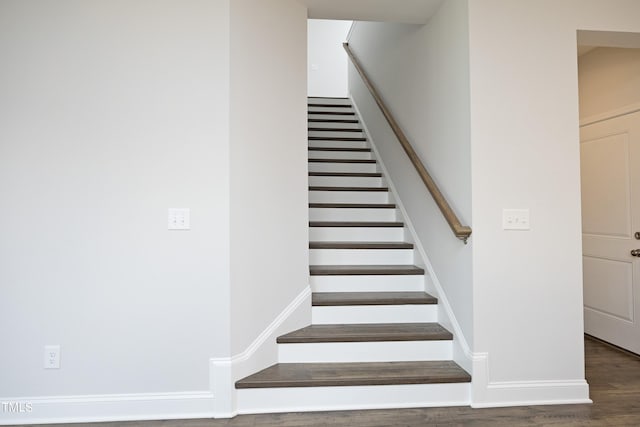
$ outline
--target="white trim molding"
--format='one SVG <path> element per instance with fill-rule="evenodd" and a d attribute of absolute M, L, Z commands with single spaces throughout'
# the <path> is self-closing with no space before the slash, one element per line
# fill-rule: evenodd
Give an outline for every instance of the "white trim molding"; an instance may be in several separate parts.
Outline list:
<path fill-rule="evenodd" d="M 20 402 L 25 410 L 13 412 L 0 411 L 0 425 L 45 424 L 91 422 L 179 419 L 210 418 L 214 417 L 214 398 L 212 393 L 207 390 L 202 392 L 123 394 L 46 397 L 14 398 L 1 398 L 2 402 Z"/>
<path fill-rule="evenodd" d="M 635 103 L 620 108 L 603 113 L 587 117 L 580 119 L 580 127 L 582 127 L 599 122 L 614 118 L 633 113 L 640 111 L 640 103 Z"/>
<path fill-rule="evenodd" d="M 568 380 L 509 381 L 505 382 L 490 380 L 489 363 L 489 353 L 473 353 L 473 364 L 471 407 L 476 408 L 542 405 L 575 404 L 590 404 L 588 383 L 584 379 Z"/>
<path fill-rule="evenodd" d="M 311 289 L 308 285 L 243 352 L 229 358 L 210 358 L 210 384 L 212 392 L 215 397 L 213 413 L 215 418 L 231 418 L 238 414 L 237 405 L 237 392 L 235 388 L 235 381 L 278 362 L 278 353 L 276 340 L 277 336 L 294 329 L 309 325 L 311 321 Z"/>
<path fill-rule="evenodd" d="M 349 42 L 353 33 L 358 22 L 359 21 L 353 20 L 345 40 L 347 42 Z"/>

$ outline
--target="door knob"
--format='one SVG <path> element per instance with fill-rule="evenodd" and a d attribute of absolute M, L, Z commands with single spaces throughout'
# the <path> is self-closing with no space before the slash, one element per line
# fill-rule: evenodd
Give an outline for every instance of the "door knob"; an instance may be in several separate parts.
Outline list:
<path fill-rule="evenodd" d="M 640 249 L 633 249 L 635 250 L 631 250 L 631 255 L 635 257 L 640 257 Z"/>
<path fill-rule="evenodd" d="M 640 232 L 635 232 L 634 235 L 635 239 L 640 240 Z"/>

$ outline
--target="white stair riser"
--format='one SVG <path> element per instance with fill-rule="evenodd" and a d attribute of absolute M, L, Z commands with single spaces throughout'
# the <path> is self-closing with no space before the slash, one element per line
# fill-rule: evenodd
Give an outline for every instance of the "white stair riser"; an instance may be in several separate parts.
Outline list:
<path fill-rule="evenodd" d="M 334 98 L 328 97 L 330 98 L 320 97 L 309 97 L 308 99 L 308 103 L 311 104 L 326 104 L 347 105 L 351 105 L 351 100 L 348 98 Z"/>
<path fill-rule="evenodd" d="M 334 148 L 332 147 L 355 148 L 368 148 L 366 141 L 344 141 L 322 140 L 311 140 L 307 142 L 309 147 L 327 147 Z"/>
<path fill-rule="evenodd" d="M 311 137 L 334 137 L 347 138 L 356 137 L 360 138 L 364 136 L 362 131 L 355 132 L 347 131 L 333 131 L 323 130 L 321 131 L 309 131 L 308 134 Z"/>
<path fill-rule="evenodd" d="M 309 208 L 309 220 L 312 221 L 395 221 L 396 217 L 396 209 L 370 208 Z"/>
<path fill-rule="evenodd" d="M 308 113 L 312 114 L 316 112 L 353 112 L 353 108 L 347 107 L 349 108 L 341 107 L 308 107 Z"/>
<path fill-rule="evenodd" d="M 317 151 L 309 150 L 309 159 L 371 159 L 371 152 L 362 152 L 340 151 Z"/>
<path fill-rule="evenodd" d="M 315 249 L 310 249 L 309 254 L 309 263 L 312 265 L 374 265 L 378 264 L 383 265 L 403 265 L 413 264 L 413 249 Z"/>
<path fill-rule="evenodd" d="M 349 191 L 318 191 L 314 190 L 309 192 L 309 203 L 361 203 L 365 204 L 369 203 L 382 204 L 388 203 L 389 197 L 389 192 L 357 191 L 353 192 Z"/>
<path fill-rule="evenodd" d="M 343 115 L 325 114 L 321 114 L 317 112 L 313 112 L 309 111 L 308 114 L 308 118 L 311 119 L 326 119 L 330 120 L 337 119 L 357 119 L 359 118 L 355 115 Z"/>
<path fill-rule="evenodd" d="M 366 241 L 370 242 L 383 241 L 403 241 L 404 237 L 404 229 L 400 227 L 310 227 L 309 232 L 309 241 Z"/>
<path fill-rule="evenodd" d="M 369 409 L 459 406 L 466 406 L 470 404 L 471 387 L 469 383 L 454 383 L 452 384 L 419 384 L 372 386 L 330 387 L 262 388 L 237 390 L 238 412 L 242 414 L 291 412 Z"/>
<path fill-rule="evenodd" d="M 344 172 L 363 173 L 361 172 L 370 173 L 377 172 L 377 165 L 374 163 L 329 163 L 309 162 L 308 170 L 311 172 Z"/>
<path fill-rule="evenodd" d="M 364 275 L 355 275 L 353 276 L 310 276 L 310 284 L 312 292 L 382 292 L 425 291 L 424 275 L 374 275 L 370 276 Z"/>
<path fill-rule="evenodd" d="M 312 343 L 278 344 L 278 363 L 338 363 L 361 362 L 439 361 L 452 359 L 452 340 L 442 341 L 412 341 L 378 342 Z"/>
<path fill-rule="evenodd" d="M 382 178 L 374 177 L 349 177 L 327 176 L 309 176 L 309 186 L 336 186 L 343 187 L 347 186 L 364 187 L 378 187 L 382 186 Z"/>
<path fill-rule="evenodd" d="M 309 128 L 316 128 L 339 129 L 362 129 L 361 124 L 359 123 L 350 123 L 328 122 L 309 122 L 308 125 Z M 345 120 L 350 120 L 353 118 L 348 118 Z M 339 120 L 341 119 L 336 119 Z"/>
<path fill-rule="evenodd" d="M 312 306 L 312 324 L 352 324 L 375 323 L 405 323 L 438 322 L 438 308 L 436 304 L 413 305 L 409 304 L 405 305 L 380 305 L 358 306 Z"/>

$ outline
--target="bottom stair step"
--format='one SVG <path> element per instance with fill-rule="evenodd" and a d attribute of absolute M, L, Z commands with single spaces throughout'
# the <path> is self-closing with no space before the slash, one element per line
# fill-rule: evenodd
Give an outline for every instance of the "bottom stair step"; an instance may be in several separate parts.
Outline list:
<path fill-rule="evenodd" d="M 408 362 L 341 363 L 292 363 L 277 364 L 257 373 L 236 382 L 236 388 L 305 387 L 350 386 L 417 384 L 463 383 L 472 381 L 470 375 L 453 361 L 416 361 Z"/>

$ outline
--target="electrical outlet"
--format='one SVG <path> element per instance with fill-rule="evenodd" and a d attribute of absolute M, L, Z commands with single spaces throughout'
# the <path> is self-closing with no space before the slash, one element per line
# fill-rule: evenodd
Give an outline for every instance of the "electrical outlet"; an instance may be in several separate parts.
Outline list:
<path fill-rule="evenodd" d="M 503 209 L 503 230 L 530 230 L 530 214 L 529 209 Z"/>
<path fill-rule="evenodd" d="M 168 230 L 190 230 L 190 209 L 186 208 L 168 208 Z"/>
<path fill-rule="evenodd" d="M 44 348 L 44 369 L 60 369 L 60 345 L 46 345 Z"/>

